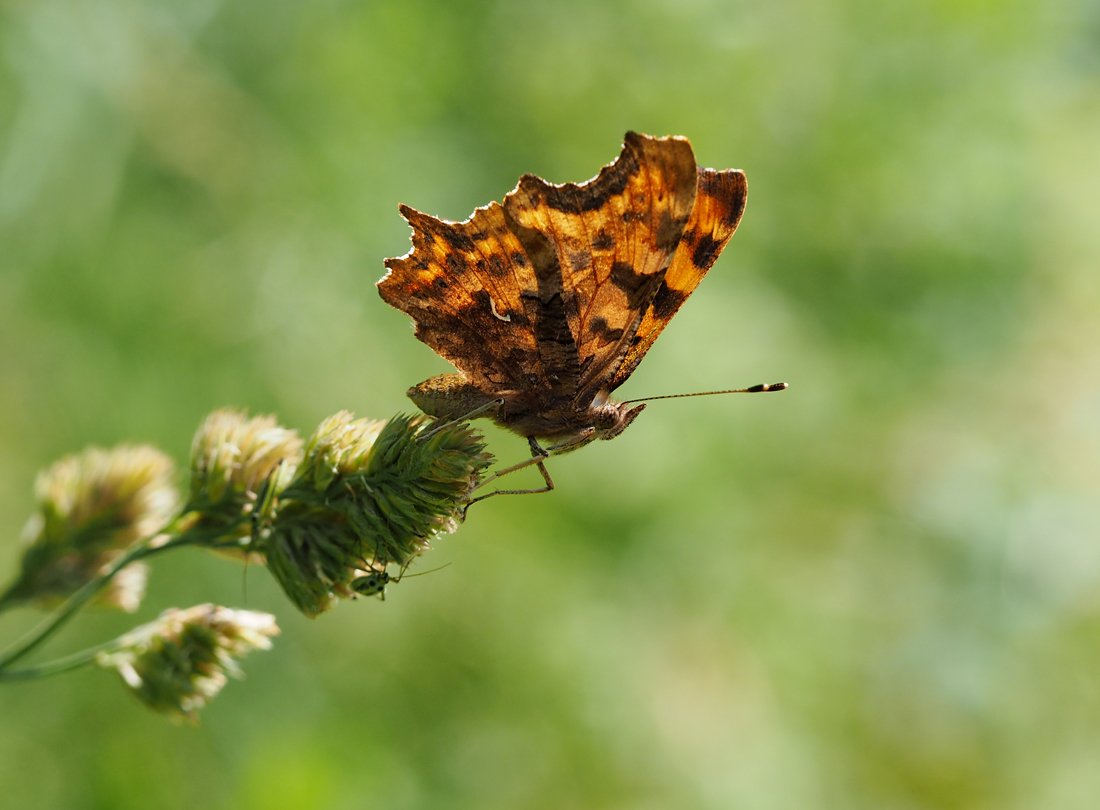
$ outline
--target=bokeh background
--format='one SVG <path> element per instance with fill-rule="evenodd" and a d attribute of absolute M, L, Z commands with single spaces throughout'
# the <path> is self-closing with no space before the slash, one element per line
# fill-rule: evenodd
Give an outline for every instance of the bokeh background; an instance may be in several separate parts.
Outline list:
<path fill-rule="evenodd" d="M 184 462 L 192 432 L 207 412 L 225 404 L 271 413 L 304 432 L 341 407 L 381 418 L 409 408 L 404 388 L 447 368 L 374 293 L 384 258 L 409 249 L 399 201 L 453 220 L 509 190 L 524 171 L 558 182 L 587 179 L 616 155 L 625 130 L 690 136 L 701 165 L 745 169 L 752 190 L 742 229 L 621 394 L 639 396 L 790 380 L 786 394 L 655 402 L 622 438 L 554 461 L 555 494 L 487 501 L 418 567 L 450 566 L 312 621 L 296 616 L 264 572 L 193 552 L 160 559 L 140 618 L 204 600 L 277 612 L 284 631 L 272 653 L 256 653 L 196 727 L 172 725 L 138 705 L 106 673 L 91 671 L 0 688 L 0 804 L 14 808 L 876 808 L 1094 808 L 1100 785 L 1100 13 L 1089 0 L 677 2 L 187 2 L 13 0 L 0 10 L 0 530 L 0 576 L 14 573 L 35 470 L 83 446 L 148 440 Z M 51 646 L 58 653 L 123 632 L 135 618 L 93 612 Z M 490 429 L 491 448 L 506 462 L 526 456 L 522 440 Z M 0 616 L 0 634 L 11 640 L 36 619 L 23 609 Z"/>

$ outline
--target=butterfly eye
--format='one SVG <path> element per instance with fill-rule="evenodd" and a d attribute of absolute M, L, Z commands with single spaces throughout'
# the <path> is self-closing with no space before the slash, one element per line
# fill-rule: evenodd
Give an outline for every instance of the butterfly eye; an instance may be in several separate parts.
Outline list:
<path fill-rule="evenodd" d="M 630 409 L 621 403 L 615 403 L 604 408 L 600 414 L 600 422 L 597 426 L 597 432 L 598 438 L 606 440 L 612 439 L 618 436 L 629 426 L 645 407 L 644 403 Z"/>

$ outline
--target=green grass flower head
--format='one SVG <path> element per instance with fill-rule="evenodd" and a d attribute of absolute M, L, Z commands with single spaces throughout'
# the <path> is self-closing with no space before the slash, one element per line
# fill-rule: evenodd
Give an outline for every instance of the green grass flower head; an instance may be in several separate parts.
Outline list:
<path fill-rule="evenodd" d="M 469 496 L 492 461 L 479 434 L 463 422 L 432 429 L 427 417 L 397 416 L 383 424 L 341 412 L 324 421 L 307 443 L 303 460 L 292 480 L 283 492 L 256 543 L 271 571 L 293 603 L 306 615 L 314 616 L 330 608 L 338 598 L 354 597 L 359 590 L 351 584 L 368 572 L 384 572 L 389 564 L 404 567 L 429 548 L 434 537 L 454 530 Z"/>
<path fill-rule="evenodd" d="M 185 609 L 169 609 L 154 621 L 123 636 L 115 650 L 100 654 L 95 661 L 100 667 L 117 671 L 125 684 L 141 701 L 154 710 L 182 719 L 195 720 L 198 712 L 216 696 L 227 682 L 229 676 L 241 677 L 238 660 L 251 651 L 271 648 L 271 638 L 279 632 L 274 617 L 266 613 L 232 609 L 211 604 L 203 604 Z"/>
<path fill-rule="evenodd" d="M 174 482 L 174 462 L 158 450 L 146 445 L 122 446 L 111 449 L 89 448 L 79 454 L 63 458 L 39 475 L 35 486 L 36 510 L 24 528 L 25 548 L 18 577 L 3 598 L 9 602 L 30 601 L 49 605 L 65 598 L 96 577 L 101 570 L 132 544 L 165 528 L 179 508 L 179 495 Z M 135 563 L 122 570 L 97 597 L 99 602 L 133 612 L 144 594 L 145 566 Z"/>
<path fill-rule="evenodd" d="M 244 412 L 224 409 L 211 413 L 197 431 L 192 446 L 190 467 L 191 477 L 188 507 L 195 515 L 194 531 L 225 533 L 211 545 L 235 546 L 247 542 L 251 532 L 248 518 L 260 493 L 277 473 L 296 467 L 301 457 L 302 441 L 295 431 L 279 426 L 272 416 L 249 417 Z"/>

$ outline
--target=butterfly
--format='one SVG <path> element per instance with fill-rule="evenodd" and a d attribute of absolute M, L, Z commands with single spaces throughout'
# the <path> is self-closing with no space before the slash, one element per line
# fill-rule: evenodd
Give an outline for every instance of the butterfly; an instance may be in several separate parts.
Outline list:
<path fill-rule="evenodd" d="M 412 248 L 406 255 L 385 260 L 387 272 L 377 285 L 382 298 L 414 319 L 416 336 L 459 370 L 429 379 L 409 389 L 408 395 L 423 412 L 445 421 L 482 415 L 529 440 L 533 460 L 520 465 L 537 463 L 550 490 L 554 487 L 540 459 L 578 448 L 596 439 L 614 439 L 630 426 L 646 405 L 615 401 L 610 395 L 629 378 L 666 325 L 703 278 L 737 228 L 746 204 L 747 185 L 743 171 L 698 168 L 688 139 L 681 137 L 654 137 L 628 131 L 620 155 L 588 182 L 556 185 L 527 173 L 504 199 L 479 208 L 464 222 L 444 221 L 403 205 L 399 210 L 412 228 Z M 750 390 L 777 390 L 778 384 Z"/>

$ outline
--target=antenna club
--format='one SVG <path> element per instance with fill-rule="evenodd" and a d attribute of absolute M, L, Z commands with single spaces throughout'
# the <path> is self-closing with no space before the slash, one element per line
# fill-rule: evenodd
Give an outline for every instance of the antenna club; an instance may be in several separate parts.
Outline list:
<path fill-rule="evenodd" d="M 789 386 L 787 382 L 778 382 L 780 383 L 764 384 L 760 384 L 746 389 L 746 392 L 766 392 L 786 390 Z"/>

